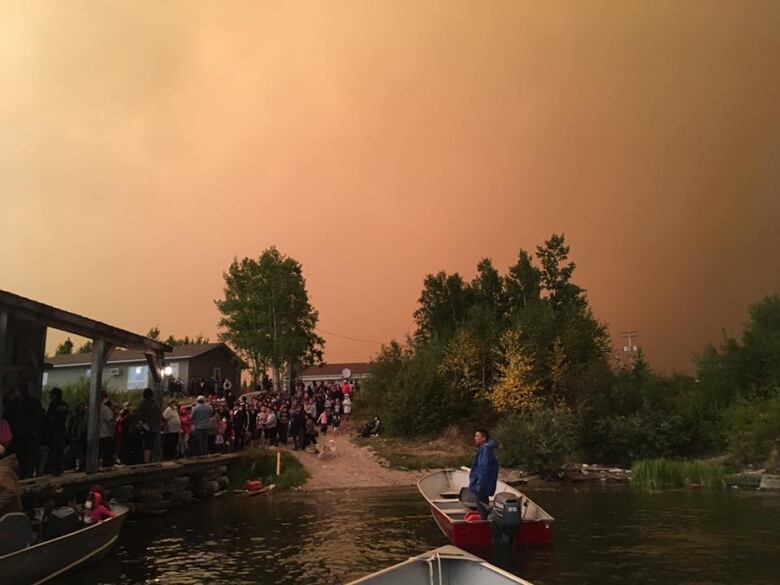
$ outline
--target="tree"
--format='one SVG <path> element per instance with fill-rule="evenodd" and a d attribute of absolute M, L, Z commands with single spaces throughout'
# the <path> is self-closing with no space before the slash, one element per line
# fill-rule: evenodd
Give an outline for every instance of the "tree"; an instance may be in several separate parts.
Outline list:
<path fill-rule="evenodd" d="M 64 341 L 56 348 L 55 355 L 71 355 L 73 352 L 74 344 L 69 337 Z"/>
<path fill-rule="evenodd" d="M 229 343 L 250 367 L 253 383 L 257 384 L 269 365 L 273 370 L 274 386 L 278 391 L 280 383 L 280 370 L 286 366 L 291 369 L 321 362 L 324 340 L 314 332 L 318 319 L 318 313 L 310 303 L 300 262 L 280 253 L 274 246 L 263 252 L 257 260 L 247 258 L 234 260 L 223 275 L 225 280 L 224 299 L 214 301 L 222 317 L 219 322 L 221 340 Z"/>
<path fill-rule="evenodd" d="M 490 395 L 490 400 L 498 412 L 525 411 L 531 411 L 539 405 L 539 385 L 534 376 L 534 367 L 532 359 L 526 354 L 521 334 L 517 329 L 506 331 L 500 341 L 499 358 L 497 380 Z"/>
<path fill-rule="evenodd" d="M 469 288 L 458 273 L 450 275 L 442 271 L 435 275 L 429 275 L 424 279 L 423 290 L 418 301 L 419 307 L 414 314 L 414 320 L 417 327 L 416 338 L 422 341 L 437 338 L 444 340 L 448 339 L 455 334 L 457 328 L 465 322 L 468 310 L 470 293 Z"/>
<path fill-rule="evenodd" d="M 78 348 L 77 353 L 82 354 L 92 353 L 93 344 L 92 340 L 88 340 Z"/>
<path fill-rule="evenodd" d="M 147 337 L 154 340 L 159 340 L 160 338 L 160 332 L 159 325 L 154 325 L 156 326 L 151 327 L 149 331 L 147 332 L 146 337 Z"/>
<path fill-rule="evenodd" d="M 483 377 L 480 347 L 475 337 L 468 330 L 460 329 L 447 346 L 444 356 L 438 368 L 439 372 L 464 399 L 472 399 L 483 387 Z"/>
<path fill-rule="evenodd" d="M 507 316 L 507 299 L 502 278 L 489 259 L 485 258 L 477 265 L 477 275 L 470 284 L 471 298 L 472 303 L 468 311 L 467 327 L 478 350 L 479 368 L 481 388 L 485 389 L 492 383 L 493 363 L 493 356 L 495 348 L 501 335 L 508 325 Z"/>

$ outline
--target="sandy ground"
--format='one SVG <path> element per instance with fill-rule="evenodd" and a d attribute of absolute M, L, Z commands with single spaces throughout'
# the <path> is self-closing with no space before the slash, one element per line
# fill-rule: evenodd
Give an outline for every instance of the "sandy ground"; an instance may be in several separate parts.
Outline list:
<path fill-rule="evenodd" d="M 369 448 L 356 445 L 349 438 L 352 429 L 346 427 L 339 434 L 331 433 L 318 437 L 319 447 L 325 447 L 322 455 L 316 455 L 309 450 L 305 452 L 288 449 L 306 468 L 312 476 L 302 488 L 306 491 L 316 490 L 410 485 L 414 485 L 422 474 L 421 472 L 393 470 L 383 466 Z"/>

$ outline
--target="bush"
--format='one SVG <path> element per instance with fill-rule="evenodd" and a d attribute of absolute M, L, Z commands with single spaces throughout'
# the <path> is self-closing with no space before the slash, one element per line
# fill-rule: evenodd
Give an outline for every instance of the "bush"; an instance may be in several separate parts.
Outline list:
<path fill-rule="evenodd" d="M 576 448 L 576 430 L 575 419 L 570 409 L 564 406 L 542 406 L 528 413 L 514 413 L 506 415 L 500 420 L 496 429 L 496 436 L 500 446 L 500 456 L 503 464 L 511 466 L 520 466 L 531 472 L 548 475 L 558 471 L 567 458 Z"/>
<path fill-rule="evenodd" d="M 459 422 L 472 411 L 475 400 L 454 387 L 439 374 L 438 367 L 443 355 L 443 348 L 435 343 L 417 347 L 413 350 L 401 348 L 396 342 L 384 348 L 371 365 L 371 376 L 356 399 L 354 410 L 369 418 L 377 414 L 381 417 L 387 431 L 392 434 L 406 436 L 426 435 L 440 431 L 455 422 Z"/>
<path fill-rule="evenodd" d="M 762 462 L 769 457 L 776 443 L 780 438 L 780 397 L 773 397 L 763 400 L 741 400 L 731 406 L 724 414 L 725 431 L 729 452 L 737 462 L 743 463 Z"/>
<path fill-rule="evenodd" d="M 710 488 L 715 487 L 721 487 L 725 486 L 726 470 L 722 465 L 698 460 L 688 461 L 659 458 L 661 459 L 642 460 L 636 461 L 632 466 L 631 483 L 638 487 L 654 489 L 673 488 L 679 488 L 693 485 Z"/>
<path fill-rule="evenodd" d="M 281 475 L 276 477 L 276 453 L 263 448 L 259 448 L 246 451 L 238 462 L 231 466 L 229 473 L 231 486 L 236 489 L 242 489 L 247 480 L 254 479 L 260 479 L 265 485 L 276 484 L 277 489 L 286 489 L 302 485 L 309 479 L 309 474 L 300 462 L 290 453 L 282 452 L 281 467 Z"/>
<path fill-rule="evenodd" d="M 600 416 L 587 413 L 580 413 L 581 433 L 585 455 L 593 461 L 601 463 L 625 466 L 629 466 L 636 460 L 663 457 L 679 456 L 687 451 L 692 439 L 691 424 L 686 416 L 650 410 L 640 410 L 625 416 L 610 414 Z"/>

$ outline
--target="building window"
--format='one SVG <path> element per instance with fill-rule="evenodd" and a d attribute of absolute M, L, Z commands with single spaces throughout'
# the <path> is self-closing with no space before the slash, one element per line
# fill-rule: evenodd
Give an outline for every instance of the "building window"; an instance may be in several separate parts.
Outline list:
<path fill-rule="evenodd" d="M 170 367 L 171 368 L 170 372 L 172 372 L 167 376 L 174 378 L 179 378 L 179 362 L 169 362 L 167 363 L 166 364 L 166 368 Z"/>
<path fill-rule="evenodd" d="M 43 372 L 42 381 L 42 385 L 45 386 L 48 384 L 48 372 Z"/>
<path fill-rule="evenodd" d="M 128 368 L 127 385 L 127 390 L 144 389 L 148 386 L 149 369 L 147 365 L 139 366 L 131 366 Z"/>

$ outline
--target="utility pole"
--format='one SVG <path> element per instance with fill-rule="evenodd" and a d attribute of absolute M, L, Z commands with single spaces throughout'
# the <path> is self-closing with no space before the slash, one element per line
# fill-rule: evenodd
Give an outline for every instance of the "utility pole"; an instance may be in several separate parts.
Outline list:
<path fill-rule="evenodd" d="M 616 355 L 617 361 L 621 368 L 632 367 L 635 363 L 639 350 L 637 345 L 634 345 L 634 340 L 639 336 L 639 332 L 636 330 L 626 330 L 619 333 L 625 340 L 622 354 Z"/>
<path fill-rule="evenodd" d="M 623 352 L 632 355 L 638 353 L 638 347 L 635 345 L 633 345 L 633 339 L 639 338 L 639 332 L 636 330 L 621 331 L 621 336 L 626 340 L 626 344 L 624 345 Z"/>

